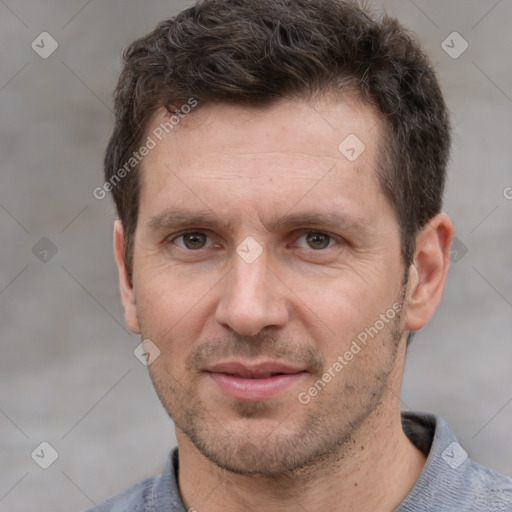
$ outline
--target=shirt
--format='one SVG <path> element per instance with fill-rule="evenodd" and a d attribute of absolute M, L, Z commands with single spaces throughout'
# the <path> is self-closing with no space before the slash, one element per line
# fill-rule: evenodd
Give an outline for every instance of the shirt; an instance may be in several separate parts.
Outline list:
<path fill-rule="evenodd" d="M 438 415 L 416 412 L 402 412 L 402 424 L 405 435 L 427 456 L 425 465 L 416 483 L 394 512 L 512 512 L 512 479 L 493 470 L 473 462 L 458 442 L 445 420 Z M 181 498 L 177 482 L 178 466 L 178 449 L 174 448 L 167 459 L 161 474 L 147 479 L 116 496 L 84 512 L 187 512 Z"/>

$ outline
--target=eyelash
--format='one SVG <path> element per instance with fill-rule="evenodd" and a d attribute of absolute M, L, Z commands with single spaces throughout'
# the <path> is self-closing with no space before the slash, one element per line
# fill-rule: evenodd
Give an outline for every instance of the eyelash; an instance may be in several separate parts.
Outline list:
<path fill-rule="evenodd" d="M 297 240 L 305 236 L 312 234 L 317 235 L 321 235 L 329 237 L 329 244 L 326 248 L 320 249 L 316 249 L 308 248 L 312 251 L 318 253 L 324 252 L 328 249 L 332 249 L 334 246 L 330 246 L 331 242 L 336 242 L 340 243 L 344 241 L 341 237 L 335 236 L 325 232 L 321 231 L 308 230 L 303 232 Z M 173 236 L 164 242 L 171 243 L 175 243 L 175 241 L 187 235 L 195 234 L 200 235 L 206 235 L 208 238 L 208 234 L 202 231 L 185 231 Z M 195 250 L 182 247 L 178 245 L 179 248 L 191 252 L 199 252 L 204 249 L 208 249 L 210 247 L 204 247 Z"/>

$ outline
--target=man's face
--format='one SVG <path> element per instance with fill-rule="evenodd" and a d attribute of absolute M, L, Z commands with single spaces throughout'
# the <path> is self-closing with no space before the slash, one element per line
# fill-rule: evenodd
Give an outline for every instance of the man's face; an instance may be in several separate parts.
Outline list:
<path fill-rule="evenodd" d="M 157 393 L 178 428 L 178 437 L 184 433 L 205 456 L 223 468 L 240 473 L 280 474 L 317 462 L 342 446 L 348 447 L 357 430 L 391 401 L 390 387 L 397 394 L 398 343 L 403 331 L 400 315 L 403 288 L 399 230 L 393 210 L 379 187 L 376 173 L 381 125 L 373 111 L 352 101 L 327 100 L 310 103 L 284 100 L 264 109 L 208 104 L 193 112 L 150 151 L 143 164 L 139 215 L 134 247 L 133 283 L 136 309 L 128 323 L 158 347 L 161 355 L 148 367 Z M 162 112 L 153 119 L 148 134 L 165 119 Z M 355 145 L 354 134 L 366 147 L 354 161 L 362 146 Z"/>

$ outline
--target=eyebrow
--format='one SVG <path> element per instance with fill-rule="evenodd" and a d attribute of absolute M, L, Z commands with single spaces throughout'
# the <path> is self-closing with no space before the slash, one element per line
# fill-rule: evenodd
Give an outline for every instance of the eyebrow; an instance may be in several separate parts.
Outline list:
<path fill-rule="evenodd" d="M 326 226 L 337 228 L 348 229 L 365 233 L 369 231 L 370 223 L 365 219 L 356 218 L 346 213 L 335 211 L 328 212 L 310 211 L 290 213 L 278 218 L 271 219 L 265 226 L 268 231 L 273 232 L 285 228 L 294 228 L 307 225 Z M 233 222 L 224 220 L 211 212 L 201 212 L 183 209 L 165 209 L 160 213 L 150 218 L 146 225 L 147 228 L 154 231 L 175 229 L 187 226 L 200 226 L 206 228 L 214 228 L 223 227 L 232 231 L 234 230 Z"/>
<path fill-rule="evenodd" d="M 173 229 L 191 225 L 200 225 L 204 227 L 213 228 L 221 226 L 233 229 L 232 223 L 223 220 L 211 213 L 202 212 L 178 209 L 165 209 L 160 213 L 150 218 L 146 225 L 150 230 Z"/>

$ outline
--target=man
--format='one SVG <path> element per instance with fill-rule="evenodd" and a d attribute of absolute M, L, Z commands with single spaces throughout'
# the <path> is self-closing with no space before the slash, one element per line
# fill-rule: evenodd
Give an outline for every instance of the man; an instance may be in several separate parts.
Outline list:
<path fill-rule="evenodd" d="M 354 3 L 331 0 L 206 0 L 170 19 L 128 47 L 115 96 L 116 123 L 105 157 L 106 190 L 113 194 L 119 217 L 114 226 L 114 247 L 127 326 L 143 339 L 150 375 L 161 402 L 175 423 L 178 447 L 168 458 L 162 473 L 97 506 L 102 511 L 392 511 L 512 511 L 512 479 L 471 462 L 443 419 L 426 413 L 400 413 L 400 390 L 407 346 L 413 333 L 426 325 L 440 302 L 448 269 L 453 225 L 440 209 L 450 144 L 449 119 L 435 74 L 420 47 L 395 19 L 374 17 Z"/>

